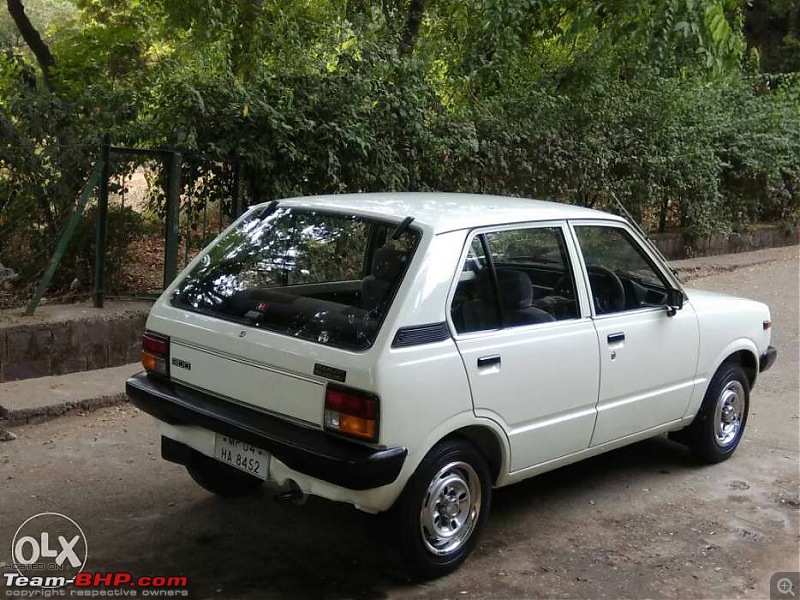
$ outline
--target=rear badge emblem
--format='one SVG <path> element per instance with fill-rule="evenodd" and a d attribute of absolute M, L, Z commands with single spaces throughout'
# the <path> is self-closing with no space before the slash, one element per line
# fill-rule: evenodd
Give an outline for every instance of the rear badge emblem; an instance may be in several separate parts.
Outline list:
<path fill-rule="evenodd" d="M 187 370 L 191 370 L 191 363 L 187 361 L 180 359 L 174 356 L 171 360 L 171 364 L 176 367 Z"/>
<path fill-rule="evenodd" d="M 344 383 L 346 379 L 346 371 L 341 369 L 317 363 L 315 363 L 313 371 L 315 375 L 336 381 Z"/>
<path fill-rule="evenodd" d="M 246 336 L 246 330 L 242 330 L 238 335 L 238 337 L 242 338 Z"/>

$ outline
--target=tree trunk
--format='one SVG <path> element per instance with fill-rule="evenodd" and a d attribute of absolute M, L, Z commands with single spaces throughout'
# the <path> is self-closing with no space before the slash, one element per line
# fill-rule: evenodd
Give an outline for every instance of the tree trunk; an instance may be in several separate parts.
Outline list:
<path fill-rule="evenodd" d="M 665 193 L 662 200 L 659 217 L 658 228 L 658 233 L 664 233 L 666 230 L 668 213 L 669 211 L 669 196 Z"/>
<path fill-rule="evenodd" d="M 36 58 L 42 72 L 43 82 L 44 87 L 49 90 L 51 89 L 49 80 L 50 68 L 55 65 L 55 61 L 47 45 L 26 14 L 21 0 L 7 0 L 7 4 L 9 12 L 17 27 L 22 37 Z"/>
<path fill-rule="evenodd" d="M 405 23 L 401 33 L 398 45 L 398 54 L 401 56 L 407 55 L 412 52 L 418 36 L 425 9 L 424 0 L 411 0 L 408 11 Z"/>

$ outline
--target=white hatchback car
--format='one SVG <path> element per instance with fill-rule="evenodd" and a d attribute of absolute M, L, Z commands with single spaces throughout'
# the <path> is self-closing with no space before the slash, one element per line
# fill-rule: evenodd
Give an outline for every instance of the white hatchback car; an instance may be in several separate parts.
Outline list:
<path fill-rule="evenodd" d="M 127 391 L 134 404 L 162 421 L 162 457 L 184 465 L 199 484 L 222 497 L 251 493 L 268 479 L 288 498 L 311 494 L 352 504 L 370 514 L 390 511 L 402 554 L 416 577 L 434 577 L 454 570 L 470 553 L 489 513 L 492 489 L 667 431 L 707 463 L 727 459 L 739 444 L 747 419 L 750 391 L 758 375 L 774 362 L 769 307 L 757 302 L 683 288 L 659 253 L 626 220 L 601 212 L 549 202 L 477 195 L 396 193 L 324 196 L 276 201 L 253 207 L 222 234 L 182 272 L 151 309 L 141 355 L 146 371 L 127 380 Z"/>

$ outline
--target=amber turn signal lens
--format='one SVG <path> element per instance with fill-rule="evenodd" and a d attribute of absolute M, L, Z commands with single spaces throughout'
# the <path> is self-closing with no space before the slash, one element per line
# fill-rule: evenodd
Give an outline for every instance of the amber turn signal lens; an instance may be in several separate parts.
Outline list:
<path fill-rule="evenodd" d="M 155 356 L 144 351 L 141 351 L 141 361 L 144 368 L 149 371 L 153 371 L 157 370 L 158 362 L 158 358 Z"/>
<path fill-rule="evenodd" d="M 371 440 L 375 438 L 377 431 L 376 422 L 373 420 L 369 420 L 345 414 L 341 414 L 339 420 L 339 431 L 343 433 L 347 433 L 358 437 Z"/>
<path fill-rule="evenodd" d="M 168 360 L 169 354 L 169 338 L 162 335 L 147 331 L 143 336 L 142 341 L 141 362 L 145 369 L 150 373 L 155 373 L 167 377 L 169 376 Z"/>

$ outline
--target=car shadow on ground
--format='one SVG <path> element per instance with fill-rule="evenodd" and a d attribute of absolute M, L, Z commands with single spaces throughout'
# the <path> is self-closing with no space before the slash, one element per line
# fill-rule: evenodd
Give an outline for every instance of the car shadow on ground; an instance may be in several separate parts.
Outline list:
<path fill-rule="evenodd" d="M 303 507 L 273 500 L 267 489 L 256 496 L 232 500 L 203 496 L 200 500 L 168 508 L 167 512 L 131 525 L 127 556 L 111 543 L 102 561 L 103 567 L 147 574 L 186 575 L 193 597 L 245 597 L 383 598 L 388 590 L 408 587 L 396 554 L 387 543 L 382 520 L 362 514 L 347 505 L 311 498 Z M 659 437 L 590 459 L 497 491 L 491 518 L 478 552 L 501 542 L 503 523 L 533 520 L 555 503 L 572 502 L 586 504 L 587 491 L 626 479 L 635 480 L 654 473 L 676 473 L 696 466 L 683 447 Z"/>
<path fill-rule="evenodd" d="M 607 485 L 613 479 L 615 487 L 634 483 L 643 476 L 655 474 L 668 475 L 698 468 L 700 464 L 692 457 L 687 448 L 663 436 L 659 436 L 587 459 L 523 481 L 517 484 L 496 490 L 494 495 L 493 511 L 513 512 L 519 509 L 529 509 L 534 504 L 578 499 L 584 501 L 588 492 Z"/>

